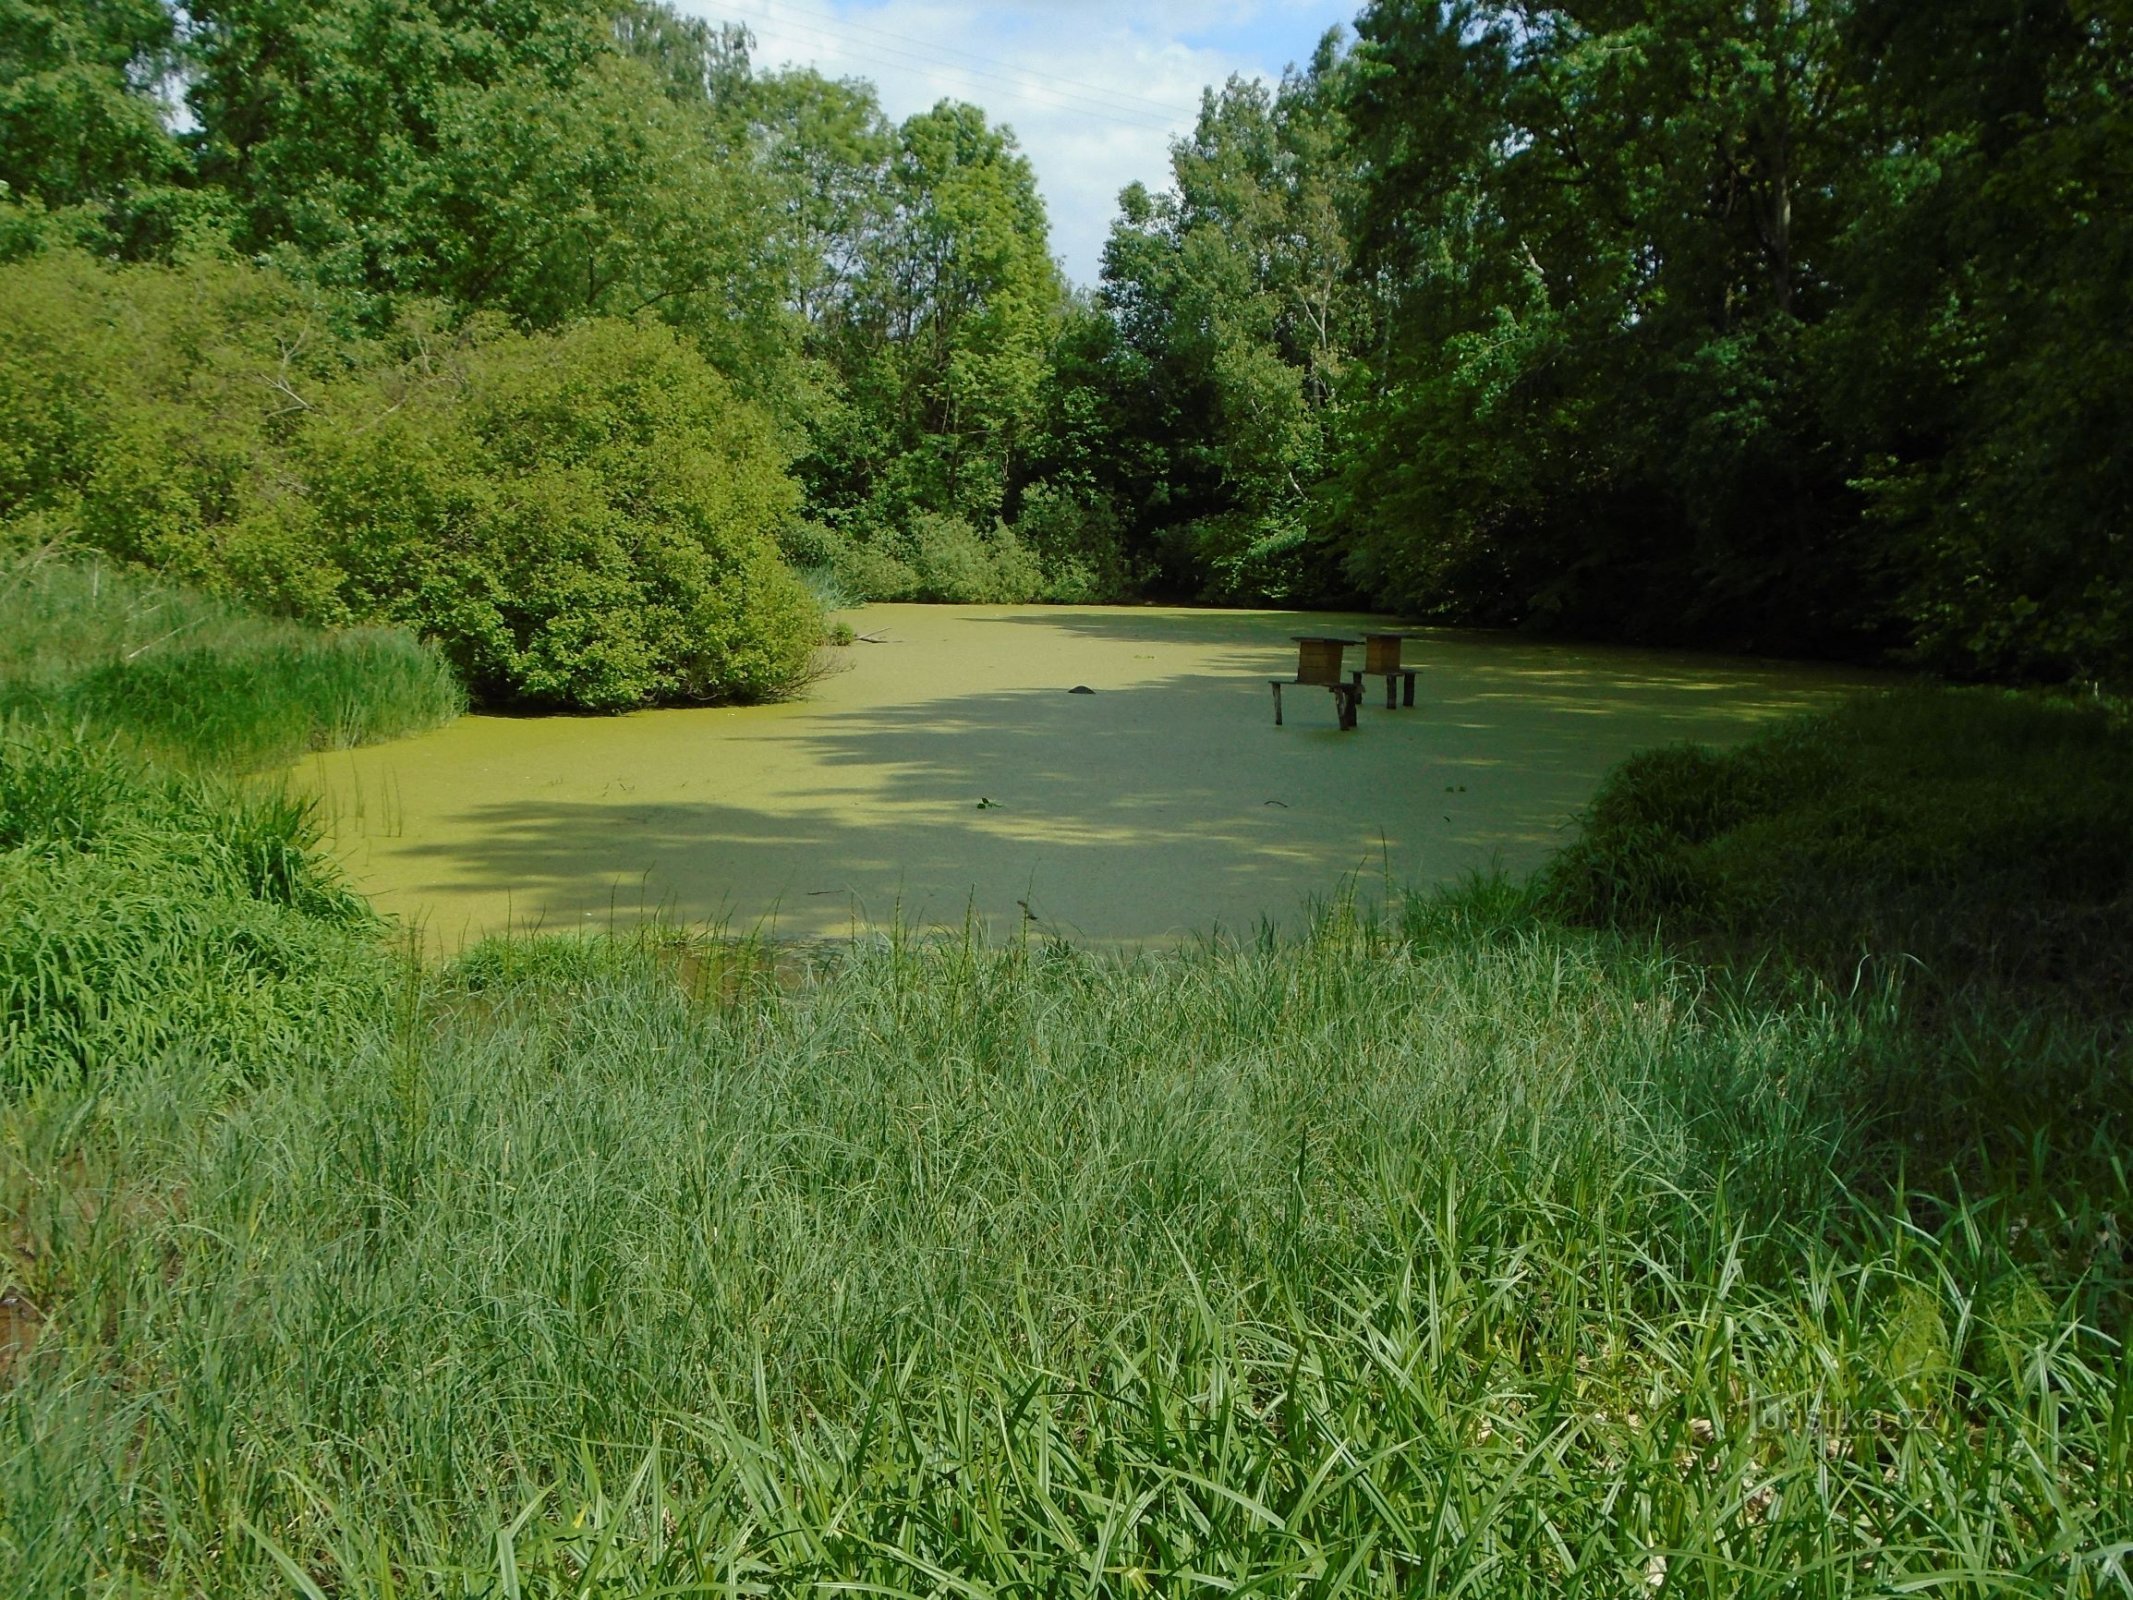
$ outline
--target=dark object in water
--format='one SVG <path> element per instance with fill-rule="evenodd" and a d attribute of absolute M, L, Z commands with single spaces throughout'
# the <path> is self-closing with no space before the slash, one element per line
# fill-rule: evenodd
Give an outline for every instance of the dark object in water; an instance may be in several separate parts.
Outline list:
<path fill-rule="evenodd" d="M 1085 685 L 1076 685 L 1068 691 L 1071 694 L 1076 694 L 1084 695 L 1096 693 L 1093 689 Z"/>

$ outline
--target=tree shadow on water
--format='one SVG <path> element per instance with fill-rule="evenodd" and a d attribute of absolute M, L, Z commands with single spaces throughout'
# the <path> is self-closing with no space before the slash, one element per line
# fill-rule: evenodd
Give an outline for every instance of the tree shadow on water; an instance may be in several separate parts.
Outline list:
<path fill-rule="evenodd" d="M 956 923 L 972 912 L 996 933 L 1029 923 L 1069 937 L 1155 941 L 1299 918 L 1306 903 L 1358 878 L 1379 891 L 1450 878 L 1497 861 L 1517 869 L 1540 860 L 1606 768 L 1640 743 L 1718 735 L 1768 701 L 1797 701 L 1775 685 L 1602 686 L 1510 659 L 1425 673 L 1419 706 L 1389 713 L 1367 696 L 1360 730 L 1337 732 L 1330 695 L 1291 689 L 1285 727 L 1274 728 L 1263 650 L 1242 642 L 1242 670 L 1198 670 L 1080 696 L 1058 689 L 998 688 L 883 706 L 825 707 L 716 725 L 641 719 L 616 725 L 609 796 L 485 796 L 476 788 L 370 853 L 399 899 L 428 909 L 438 933 L 504 920 L 579 927 L 655 914 L 805 937 L 889 922 Z M 670 726 L 687 746 L 652 743 Z"/>

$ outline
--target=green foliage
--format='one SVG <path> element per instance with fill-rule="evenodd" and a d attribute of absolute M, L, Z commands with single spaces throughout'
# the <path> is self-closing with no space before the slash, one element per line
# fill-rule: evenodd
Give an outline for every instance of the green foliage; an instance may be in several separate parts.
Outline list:
<path fill-rule="evenodd" d="M 246 595 L 276 610 L 333 619 L 333 576 L 310 544 L 295 536 L 286 476 L 269 470 L 324 388 L 347 372 L 353 352 L 334 330 L 329 307 L 280 274 L 202 260 L 181 271 L 103 268 L 79 253 L 55 251 L 0 268 L 0 528 L 16 547 L 72 538 L 123 563 L 156 569 L 182 581 Z"/>
<path fill-rule="evenodd" d="M 290 761 L 307 752 L 404 736 L 451 720 L 464 702 L 459 683 L 437 652 L 404 633 L 373 628 L 327 633 L 267 619 L 159 580 L 44 557 L 0 567 L 0 715 L 15 713 L 116 733 L 140 751 L 209 771 L 253 770 Z"/>
<path fill-rule="evenodd" d="M 0 522 L 16 545 L 69 536 L 105 554 L 317 623 L 398 623 L 436 641 L 481 697 L 607 710 L 669 699 L 759 699 L 786 692 L 802 678 L 818 628 L 811 599 L 779 558 L 774 536 L 796 507 L 774 426 L 674 334 L 659 327 L 594 319 L 551 334 L 518 334 L 478 321 L 451 335 L 410 322 L 389 343 L 337 335 L 333 308 L 272 271 L 218 264 L 111 272 L 70 254 L 55 253 L 0 269 L 0 332 Z"/>
<path fill-rule="evenodd" d="M 2133 469 L 2119 443 L 2133 424 L 2133 219 L 2115 198 L 2133 143 L 2133 5 L 2085 0 L 2020 18 L 1991 4 L 1957 3 L 1922 9 L 1863 3 L 1857 23 L 1875 91 L 1910 108 L 1916 132 L 1876 167 L 1849 244 L 1860 291 L 1832 321 L 1828 379 L 1866 453 L 1859 480 L 1882 540 L 1917 555 L 1907 563 L 1919 658 L 1958 675 L 2133 681 L 2133 550 L 2123 532 Z"/>
<path fill-rule="evenodd" d="M 2133 15 L 2121 0 L 1919 6 L 1870 0 L 1745 7 L 1687 0 L 1623 7 L 1380 0 L 1365 11 L 1347 78 L 1348 161 L 1364 174 L 1351 226 L 1382 331 L 1344 427 L 1346 466 L 1327 515 L 1352 534 L 1351 572 L 1381 598 L 1441 614 L 1606 634 L 1854 652 L 1906 645 L 1943 670 L 2016 678 L 2115 680 L 2130 670 L 2124 451 L 2132 226 L 2107 197 L 2128 150 Z"/>
<path fill-rule="evenodd" d="M 319 856 L 310 805 L 282 795 L 154 770 L 98 736 L 13 716 L 0 725 L 0 1092 L 12 1097 L 59 1083 L 104 1082 L 170 1059 L 214 1082 L 287 1070 L 346 1039 L 358 1018 L 381 1004 L 389 971 L 371 914 Z"/>
<path fill-rule="evenodd" d="M 1449 8 L 1387 0 L 1362 19 L 1348 113 L 1371 176 L 1357 222 L 1366 265 L 1381 286 L 1386 337 L 1354 434 L 1350 501 L 1362 528 L 1355 570 L 1378 593 L 1497 621 L 1538 622 L 1590 632 L 1823 648 L 1874 634 L 1890 600 L 1888 585 L 1855 540 L 1860 511 L 1815 405 L 1805 341 L 1843 291 L 1835 280 L 1863 96 L 1832 36 L 1840 4 L 1745 9 L 1689 0 L 1617 11 L 1479 4 Z"/>
<path fill-rule="evenodd" d="M 1042 572 L 1042 595 L 1045 599 L 1071 603 L 1105 603 L 1128 599 L 1140 592 L 1145 571 L 1129 549 L 1127 531 L 1112 501 L 1100 492 L 1076 492 L 1055 482 L 1038 482 L 1023 490 L 1013 534 L 1036 560 Z"/>
<path fill-rule="evenodd" d="M 2133 740 L 2121 708 L 1989 691 L 1917 691 L 1863 700 L 1721 754 L 1691 746 L 1649 751 L 1623 765 L 1595 799 L 1576 840 L 1554 859 L 1543 878 L 1546 903 L 1571 919 L 1638 929 L 1658 927 L 1738 953 L 1777 951 L 1844 982 L 1866 961 L 1918 965 L 1930 986 L 1953 993 L 1980 987 L 2122 1008 L 2133 995 Z"/>
<path fill-rule="evenodd" d="M 1622 1594 L 1678 1586 L 1731 1594 L 1835 1595 L 1936 1584 L 1957 1593 L 2104 1592 L 2128 1513 L 2125 1184 L 2095 1130 L 2041 1105 L 2038 1154 L 1964 1199 L 1920 1171 L 1894 1193 L 1871 1178 L 1886 1151 L 1849 1110 L 1857 1084 L 1917 1070 L 1924 1049 L 1880 999 L 1714 1006 L 1696 972 L 1653 952 L 1510 922 L 1470 939 L 1456 910 L 1420 903 L 1404 928 L 1332 918 L 1306 941 L 1136 957 L 897 940 L 827 954 L 603 940 L 489 944 L 395 1003 L 333 1064 L 231 1097 L 174 1073 L 141 1073 L 97 1104 L 51 1094 L 6 1118 L 0 1196 L 18 1245 L 7 1284 L 38 1320 L 1 1393 L 0 1505 L 11 1588 L 53 1594 L 100 1577 L 148 1594 L 256 1592 L 306 1580 L 331 1594 L 859 1588 L 932 1595 L 949 1572 L 973 1589 L 1132 1596 L 1217 1579 L 1333 1593 Z M 2073 1059 L 2089 1042 L 2065 1034 L 1988 1042 Z M 2095 1187 L 2072 1184 L 2058 1151 L 2088 1153 Z"/>
<path fill-rule="evenodd" d="M 294 9 L 266 0 L 212 0 L 188 7 L 189 106 L 199 125 L 200 178 L 226 192 L 238 215 L 232 243 L 244 254 L 292 250 L 316 280 L 359 296 L 382 322 L 410 295 L 505 312 L 523 325 L 552 328 L 578 316 L 653 313 L 696 335 L 733 375 L 775 386 L 785 378 L 793 329 L 780 304 L 781 269 L 760 242 L 776 231 L 736 113 L 711 99 L 745 63 L 738 41 L 655 8 L 586 3 L 491 7 L 436 0 L 391 7 L 341 0 Z"/>
<path fill-rule="evenodd" d="M 995 522 L 989 533 L 981 533 L 965 519 L 923 512 L 916 514 L 900 536 L 881 535 L 840 548 L 833 561 L 840 587 L 849 595 L 875 600 L 911 600 L 971 604 L 1018 604 L 1049 596 L 1045 570 L 1007 525 Z"/>
<path fill-rule="evenodd" d="M 35 0 L 8 0 L 0 6 L 0 260 L 51 241 L 76 241 L 136 257 L 159 253 L 212 227 L 213 199 L 187 190 L 184 152 L 167 123 L 167 106 L 161 97 L 181 59 L 172 10 L 158 0 L 79 0 L 57 5 Z"/>
<path fill-rule="evenodd" d="M 1033 174 L 1008 131 L 951 101 L 893 125 L 866 84 L 753 69 L 747 35 L 652 4 L 207 0 L 176 13 L 149 0 L 0 5 L 0 259 L 52 250 L 196 265 L 127 302 L 160 335 L 2 352 L 0 474 L 64 480 L 57 526 L 100 521 L 97 546 L 315 618 L 351 615 L 295 495 L 240 492 L 341 376 L 404 389 L 413 328 L 450 343 L 490 317 L 549 334 L 587 318 L 663 322 L 769 419 L 827 547 L 789 556 L 861 592 L 1122 598 L 1148 585 L 1201 600 L 1348 603 L 1617 637 L 1912 659 L 1953 675 L 2114 683 L 2133 672 L 2126 395 L 2133 394 L 2133 226 L 2115 200 L 2133 132 L 2133 11 L 2125 0 L 1530 3 L 1526 0 L 1377 0 L 1273 89 L 1236 80 L 1210 92 L 1161 189 L 1127 188 L 1094 296 L 1060 283 Z M 597 553 L 564 597 L 549 570 L 525 627 L 456 596 L 459 656 L 532 698 L 611 706 L 642 695 L 757 693 L 784 668 L 752 665 L 711 691 L 666 642 L 532 641 L 548 618 L 626 610 Z M 16 395 L 132 363 L 154 374 L 155 399 L 70 432 L 72 397 Z M 986 530 L 1005 520 L 1044 578 L 974 576 Z M 549 498 L 528 513 L 574 551 L 591 505 Z M 978 534 L 919 538 L 942 557 L 928 570 L 909 541 L 923 517 Z M 261 274 L 196 264 L 217 253 L 278 264 L 278 289 Z M 51 304 L 55 281 L 6 285 Z"/>
<path fill-rule="evenodd" d="M 405 371 L 307 428 L 298 448 L 319 543 L 343 575 L 340 596 L 354 614 L 397 620 L 434 637 L 481 696 L 609 711 L 662 700 L 767 699 L 788 691 L 803 677 L 820 624 L 810 595 L 780 559 L 773 533 L 796 507 L 769 424 L 669 332 L 608 321 L 579 324 L 556 335 L 475 338 L 439 374 Z"/>
<path fill-rule="evenodd" d="M 1120 341 L 1084 383 L 1132 393 L 1120 421 L 1143 432 L 1149 459 L 1135 471 L 1105 474 L 1134 506 L 1143 541 L 1159 553 L 1166 588 L 1215 602 L 1316 601 L 1337 596 L 1340 585 L 1324 543 L 1307 538 L 1312 492 L 1330 469 L 1331 429 L 1353 348 L 1367 341 L 1363 301 L 1352 283 L 1344 215 L 1354 183 L 1339 102 L 1345 66 L 1329 37 L 1307 72 L 1287 74 L 1276 92 L 1236 79 L 1206 96 L 1195 131 L 1172 149 L 1173 187 L 1160 195 L 1130 186 L 1105 251 L 1102 303 L 1117 319 Z"/>
<path fill-rule="evenodd" d="M 1002 512 L 1022 438 L 1037 422 L 1061 286 L 1048 251 L 1046 220 L 1032 170 L 1007 131 L 991 126 L 977 108 L 945 101 L 888 133 L 868 96 L 842 106 L 838 124 L 849 128 L 821 170 L 808 174 L 809 215 L 843 219 L 860 232 L 831 253 L 808 302 L 816 320 L 810 341 L 836 376 L 842 399 L 831 405 L 799 466 L 818 509 L 861 541 L 929 515 L 985 526 Z M 799 80 L 811 126 L 835 108 L 834 94 L 819 83 Z"/>

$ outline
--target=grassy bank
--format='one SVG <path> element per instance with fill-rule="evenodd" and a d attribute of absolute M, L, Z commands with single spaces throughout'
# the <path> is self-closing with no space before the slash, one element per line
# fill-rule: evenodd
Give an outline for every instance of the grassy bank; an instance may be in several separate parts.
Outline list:
<path fill-rule="evenodd" d="M 379 1000 L 391 966 L 380 924 L 320 857 L 310 805 L 241 774 L 315 750 L 410 732 L 447 719 L 459 708 L 457 685 L 436 655 L 403 633 L 327 633 L 270 621 L 157 580 L 46 560 L 26 560 L 0 571 L 0 1092 L 20 1093 L 58 1082 L 93 1082 L 174 1056 L 213 1082 L 274 1070 L 326 1042 L 345 1042 Z"/>
<path fill-rule="evenodd" d="M 1332 908 L 1308 937 L 1125 958 L 1039 943 L 887 940 L 805 952 L 660 936 L 486 944 L 443 970 L 396 961 L 289 828 L 283 857 L 234 850 L 215 895 L 333 930 L 314 966 L 275 957 L 245 970 L 319 978 L 270 1036 L 214 1031 L 173 1009 L 198 979 L 114 1002 L 177 1020 L 148 1043 L 114 1033 L 58 1070 L 15 1076 L 0 1121 L 0 1207 L 10 1226 L 0 1313 L 0 1564 L 11 1594 L 858 1594 L 2123 1594 L 2133 1545 L 2133 1382 L 2124 1013 L 2089 967 L 1980 960 L 1956 983 L 1901 957 L 1923 927 L 1954 952 L 1988 949 L 1976 919 L 2020 905 L 2046 926 L 2111 893 L 2106 820 L 2123 797 L 2122 730 L 2017 701 L 1998 720 L 1869 707 L 1727 758 L 1658 757 L 1625 770 L 1549 878 L 1417 897 L 1377 924 Z M 240 800 L 75 741 L 14 807 L 9 861 L 98 862 L 160 837 L 140 884 L 179 883 L 175 840 L 236 836 Z M 1952 899 L 1973 833 L 1909 820 L 1943 797 L 1957 730 L 1973 763 L 2029 784 L 2023 840 L 1990 893 Z M 1814 853 L 1832 773 L 1911 772 L 1910 804 Z M 2089 840 L 2087 871 L 2058 865 L 2066 839 Z"/>
<path fill-rule="evenodd" d="M 1541 876 L 1546 903 L 1555 914 L 1585 925 L 1660 929 L 1710 955 L 1749 965 L 1773 954 L 1837 982 L 1900 962 L 1911 985 L 1941 996 L 2014 995 L 2030 1001 L 2085 1003 L 2123 1013 L 2133 1004 L 2133 713 L 2121 702 L 1971 690 L 1925 689 L 1857 699 L 1831 715 L 1799 719 L 1729 752 L 1681 746 L 1640 753 L 1610 777 L 1574 841 Z"/>
<path fill-rule="evenodd" d="M 464 695 L 439 655 L 403 632 L 373 628 L 330 632 L 272 620 L 151 576 L 47 558 L 20 558 L 0 566 L 0 714 L 95 728 L 163 761 L 203 770 L 253 770 L 292 760 L 306 752 L 397 738 L 448 721 L 464 706 Z"/>
<path fill-rule="evenodd" d="M 173 1062 L 90 1097 L 53 1094 L 8 1116 L 0 1190 L 17 1230 L 20 1292 L 45 1320 L 12 1372 L 0 1502 L 22 1592 L 64 1593 L 126 1574 L 155 1593 L 268 1593 L 303 1579 L 327 1594 L 786 1592 L 832 1582 L 884 1593 L 1360 1592 L 1623 1593 L 1879 1593 L 1934 1575 L 1948 1593 L 2110 1593 L 2133 1513 L 2123 1185 L 2070 1192 L 2052 1156 L 2123 1174 L 2117 1152 L 2066 1126 L 1967 1194 L 1905 1155 L 1906 1128 L 1862 1117 L 1857 1086 L 1920 1077 L 1930 1050 L 1889 1000 L 1715 1006 L 1695 970 L 1656 951 L 1417 906 L 1407 926 L 1371 932 L 1334 918 L 1302 945 L 1122 961 L 1046 949 L 859 947 L 812 975 L 716 947 L 497 945 L 399 995 L 362 1040 L 234 1099 Z M 1982 1031 L 1971 1048 L 2092 1072 L 2097 1038 Z"/>

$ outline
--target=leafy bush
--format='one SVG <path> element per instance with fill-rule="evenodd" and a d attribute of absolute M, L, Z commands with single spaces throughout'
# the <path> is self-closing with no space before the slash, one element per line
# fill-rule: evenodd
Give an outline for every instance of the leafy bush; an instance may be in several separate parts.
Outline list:
<path fill-rule="evenodd" d="M 604 320 L 549 334 L 520 334 L 478 319 L 450 336 L 414 320 L 386 341 L 348 337 L 331 306 L 266 270 L 216 263 L 112 271 L 59 251 L 0 268 L 0 525 L 17 548 L 68 536 L 107 554 L 312 623 L 402 623 L 435 640 L 484 698 L 608 710 L 670 699 L 759 699 L 783 693 L 802 679 L 819 625 L 809 596 L 780 559 L 774 537 L 797 503 L 771 424 L 668 330 Z"/>
<path fill-rule="evenodd" d="M 1331 590 L 1321 549 L 1313 545 L 1299 516 L 1292 511 L 1276 510 L 1257 514 L 1239 511 L 1218 514 L 1164 530 L 1158 550 L 1170 586 L 1210 604 L 1308 604 L 1325 600 Z"/>
<path fill-rule="evenodd" d="M 1125 600 L 1139 591 L 1144 576 L 1127 551 L 1123 526 L 1115 504 L 1101 495 L 1071 493 L 1048 484 L 1035 484 L 1025 491 L 1015 529 L 1018 539 L 1036 556 L 1043 573 L 1043 598 L 1068 603 L 1103 603 Z"/>
<path fill-rule="evenodd" d="M 1910 957 L 1945 984 L 2010 983 L 2125 1000 L 2133 989 L 2133 741 L 2122 713 L 2107 705 L 1991 691 L 1921 690 L 1861 699 L 1828 716 L 1798 721 L 1728 753 L 1683 746 L 1641 753 L 1615 771 L 1587 811 L 1580 834 L 1551 864 L 1541 880 L 1545 901 L 1574 921 L 1667 929 L 1746 951 L 1773 946 L 1839 977 L 1854 972 L 1862 956 Z"/>
<path fill-rule="evenodd" d="M 964 518 L 922 512 L 913 518 L 909 533 L 910 563 L 916 576 L 915 599 L 953 603 L 1019 603 L 1037 599 L 1043 591 L 1045 580 L 1040 566 L 1007 526 L 996 522 L 989 533 L 981 533 Z"/>
<path fill-rule="evenodd" d="M 797 490 L 781 469 L 771 425 L 668 331 L 605 320 L 539 338 L 488 332 L 460 349 L 443 378 L 399 371 L 362 408 L 344 407 L 308 429 L 298 449 L 321 542 L 343 575 L 342 594 L 353 613 L 404 622 L 435 638 L 481 696 L 609 711 L 663 700 L 768 699 L 802 678 L 820 625 L 811 596 L 780 558 L 773 532 L 794 510 Z"/>
<path fill-rule="evenodd" d="M 839 591 L 856 602 L 899 600 L 914 597 L 919 581 L 912 568 L 880 543 L 855 539 L 836 548 L 829 572 L 831 580 Z"/>
<path fill-rule="evenodd" d="M 836 551 L 833 570 L 841 588 L 869 600 L 902 600 L 970 604 L 1009 604 L 1033 601 L 1046 595 L 1047 579 L 1042 565 L 1005 524 L 995 523 L 990 533 L 981 533 L 965 518 L 922 512 L 912 515 L 901 535 L 874 530 L 860 535 Z"/>

